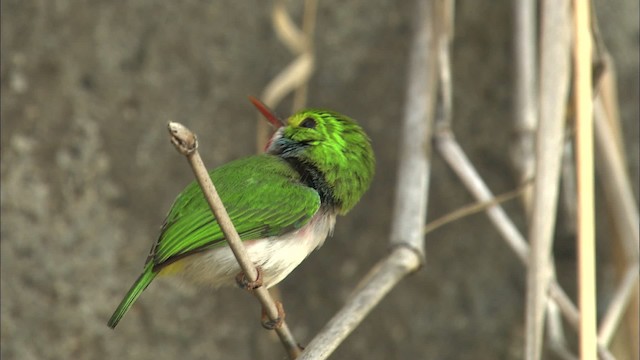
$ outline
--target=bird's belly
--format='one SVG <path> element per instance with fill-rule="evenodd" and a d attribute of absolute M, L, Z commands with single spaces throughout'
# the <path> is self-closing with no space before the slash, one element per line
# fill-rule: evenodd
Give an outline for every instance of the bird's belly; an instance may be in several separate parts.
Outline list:
<path fill-rule="evenodd" d="M 263 283 L 267 288 L 277 284 L 283 279 L 309 255 L 312 251 L 321 245 L 332 230 L 335 223 L 335 215 L 316 215 L 303 227 L 293 232 L 280 236 L 244 241 L 249 256 L 252 262 L 262 268 L 263 274 Z M 190 280 L 203 285 L 215 287 L 233 285 L 235 284 L 235 277 L 241 270 L 229 246 L 222 247 L 191 255 L 176 262 L 177 272 Z"/>

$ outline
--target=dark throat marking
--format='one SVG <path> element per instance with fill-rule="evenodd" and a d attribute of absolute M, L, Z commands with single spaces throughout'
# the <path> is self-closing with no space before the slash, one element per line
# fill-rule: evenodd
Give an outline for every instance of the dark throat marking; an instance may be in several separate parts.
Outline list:
<path fill-rule="evenodd" d="M 316 190 L 319 194 L 322 206 L 330 208 L 335 208 L 339 203 L 335 198 L 333 192 L 325 179 L 324 175 L 313 165 L 294 157 L 285 157 L 284 160 L 286 161 L 300 174 L 301 180 L 304 184 Z"/>

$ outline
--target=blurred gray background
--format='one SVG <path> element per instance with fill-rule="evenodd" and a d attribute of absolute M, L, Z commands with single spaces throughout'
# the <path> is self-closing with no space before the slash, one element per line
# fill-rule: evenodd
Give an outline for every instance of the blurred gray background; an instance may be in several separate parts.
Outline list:
<path fill-rule="evenodd" d="M 139 272 L 165 214 L 178 192 L 193 179 L 187 164 L 169 143 L 165 127 L 169 119 L 183 122 L 199 134 L 204 161 L 210 168 L 254 152 L 256 113 L 246 95 L 259 95 L 268 81 L 293 59 L 275 36 L 269 18 L 271 2 L 209 1 L 5 1 L 1 2 L 1 88 L 2 92 L 1 183 L 1 355 L 3 359 L 284 359 L 285 353 L 275 336 L 259 326 L 260 307 L 252 297 L 239 290 L 209 291 L 166 278 L 153 282 L 114 332 L 104 324 Z M 293 333 L 303 345 L 330 319 L 368 269 L 386 253 L 396 174 L 399 123 L 402 118 L 414 6 L 414 1 L 351 1 L 321 0 L 318 7 L 315 41 L 318 66 L 309 87 L 309 105 L 334 109 L 358 119 L 373 139 L 379 167 L 372 188 L 351 214 L 338 220 L 335 235 L 279 286 Z M 334 354 L 336 359 L 519 359 L 523 344 L 525 271 L 482 213 L 432 233 L 426 238 L 427 266 L 398 285 Z M 516 187 L 508 155 L 512 118 L 512 1 L 494 1 L 458 1 L 455 15 L 456 31 L 453 46 L 454 118 L 456 135 L 496 194 Z M 638 1 L 595 2 L 605 40 L 617 64 L 621 110 L 634 189 L 638 194 Z M 452 172 L 435 156 L 428 218 L 435 218 L 472 201 Z M 572 236 L 558 236 L 556 247 L 562 281 L 572 296 L 575 261 Z M 611 279 L 606 239 L 599 242 L 600 279 Z M 522 228 L 524 221 L 517 202 L 506 206 Z M 302 3 L 290 1 L 289 8 L 296 20 L 301 18 Z M 282 116 L 290 112 L 290 100 L 277 109 Z M 600 300 L 606 301 L 610 287 L 600 286 Z"/>

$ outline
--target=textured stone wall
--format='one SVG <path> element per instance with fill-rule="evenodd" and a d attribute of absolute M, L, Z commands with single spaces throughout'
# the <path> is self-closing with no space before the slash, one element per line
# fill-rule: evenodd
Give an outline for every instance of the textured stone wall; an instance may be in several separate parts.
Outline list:
<path fill-rule="evenodd" d="M 285 355 L 276 338 L 259 327 L 260 308 L 251 297 L 235 289 L 213 292 L 168 279 L 154 282 L 114 332 L 104 324 L 140 270 L 172 199 L 193 178 L 187 165 L 169 143 L 164 124 L 169 120 L 181 121 L 199 133 L 204 160 L 211 167 L 254 152 L 255 112 L 245 96 L 259 94 L 266 83 L 292 59 L 285 47 L 276 40 L 269 19 L 269 2 L 211 1 L 2 1 L 1 108 L 1 321 L 2 359 L 282 359 Z M 351 289 L 386 250 L 394 187 L 399 123 L 403 113 L 407 59 L 412 33 L 413 1 L 319 1 L 316 37 L 317 69 L 310 83 L 309 105 L 332 108 L 360 120 L 373 139 L 379 169 L 368 195 L 347 217 L 340 218 L 333 236 L 280 286 L 292 330 L 302 344 L 307 343 L 346 299 Z M 524 275 L 521 265 L 481 214 L 434 232 L 427 239 L 427 266 L 401 283 L 334 354 L 335 359 L 520 359 L 523 339 Z M 453 59 L 455 131 L 496 194 L 515 187 L 507 157 L 512 96 L 511 1 L 457 2 Z M 638 193 L 638 2 L 597 2 L 605 37 L 618 66 L 619 90 L 631 173 Z M 449 169 L 437 158 L 434 163 L 429 218 L 434 218 L 472 201 Z M 302 7 L 297 1 L 289 6 L 299 19 Z M 517 204 L 507 208 L 523 224 Z M 284 115 L 290 112 L 287 102 L 277 110 Z"/>

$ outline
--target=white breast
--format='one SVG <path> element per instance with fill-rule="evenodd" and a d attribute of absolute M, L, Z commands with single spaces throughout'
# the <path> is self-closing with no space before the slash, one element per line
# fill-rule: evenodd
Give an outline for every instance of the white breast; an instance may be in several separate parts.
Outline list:
<path fill-rule="evenodd" d="M 260 266 L 263 271 L 263 281 L 266 288 L 277 284 L 283 279 L 309 255 L 313 250 L 321 246 L 328 235 L 332 232 L 335 222 L 335 213 L 317 214 L 303 227 L 296 231 L 280 236 L 247 241 L 244 242 L 250 258 L 254 264 Z M 236 259 L 228 246 L 227 246 L 191 255 L 181 260 L 183 269 L 180 273 L 190 280 L 204 285 L 216 287 L 235 284 L 235 276 L 241 271 Z"/>

